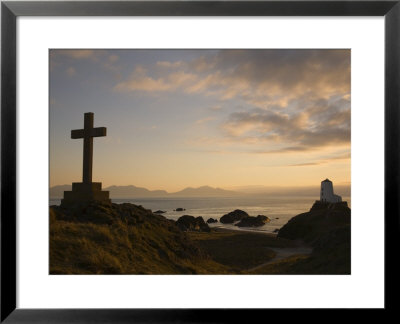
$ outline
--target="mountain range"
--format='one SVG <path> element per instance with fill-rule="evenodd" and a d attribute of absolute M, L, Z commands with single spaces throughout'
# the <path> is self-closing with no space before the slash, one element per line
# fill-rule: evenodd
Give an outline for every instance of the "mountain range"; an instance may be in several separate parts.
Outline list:
<path fill-rule="evenodd" d="M 133 185 L 121 186 L 117 186 L 113 185 L 102 189 L 110 192 L 110 197 L 116 199 L 121 198 L 125 199 L 134 198 L 146 198 L 183 197 L 221 197 L 243 197 L 282 196 L 300 196 L 315 197 L 318 199 L 320 190 L 319 186 L 291 187 L 280 187 L 254 186 L 232 187 L 233 190 L 229 190 L 207 186 L 203 186 L 195 188 L 189 187 L 186 188 L 177 192 L 170 193 L 164 190 L 151 190 L 141 187 L 137 187 Z M 58 185 L 50 188 L 50 198 L 62 198 L 64 191 L 68 191 L 71 190 L 71 185 Z M 350 197 L 351 193 L 351 189 L 350 185 L 337 185 L 333 187 L 335 192 L 343 197 Z"/>
<path fill-rule="evenodd" d="M 210 187 L 211 186 L 203 186 L 196 188 L 188 187 L 178 192 L 170 193 L 164 190 L 150 190 L 132 185 L 122 186 L 117 186 L 113 185 L 105 188 L 102 190 L 110 191 L 110 198 L 143 198 L 152 197 L 156 198 L 169 197 L 234 197 L 244 195 L 239 192 Z M 50 198 L 62 198 L 64 191 L 68 191 L 71 190 L 71 185 L 59 185 L 50 188 Z"/>

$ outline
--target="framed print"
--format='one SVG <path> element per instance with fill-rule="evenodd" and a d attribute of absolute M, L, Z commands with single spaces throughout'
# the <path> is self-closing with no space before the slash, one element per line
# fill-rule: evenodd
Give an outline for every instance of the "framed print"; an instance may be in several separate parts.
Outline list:
<path fill-rule="evenodd" d="M 240 315 L 265 314 L 269 308 L 363 308 L 392 309 L 394 302 L 389 296 L 398 281 L 392 266 L 392 249 L 398 242 L 398 178 L 399 148 L 398 124 L 399 52 L 399 1 L 258 1 L 64 2 L 2 1 L 2 93 L 1 320 L 7 322 L 104 322 L 233 321 Z"/>

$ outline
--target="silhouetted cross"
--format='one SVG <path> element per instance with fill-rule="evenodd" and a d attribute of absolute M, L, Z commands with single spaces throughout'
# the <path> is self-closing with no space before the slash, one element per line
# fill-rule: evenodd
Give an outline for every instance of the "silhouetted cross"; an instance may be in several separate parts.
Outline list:
<path fill-rule="evenodd" d="M 84 129 L 74 130 L 71 131 L 71 139 L 77 139 L 84 138 L 83 153 L 83 174 L 82 183 L 92 183 L 92 176 L 93 154 L 93 137 L 99 137 L 106 136 L 106 127 L 101 127 L 93 128 L 94 122 L 94 113 L 90 112 L 84 114 Z"/>

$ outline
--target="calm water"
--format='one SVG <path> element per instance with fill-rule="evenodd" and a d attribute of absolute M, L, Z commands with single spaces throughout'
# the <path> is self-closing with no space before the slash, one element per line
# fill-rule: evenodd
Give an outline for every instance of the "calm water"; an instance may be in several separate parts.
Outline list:
<path fill-rule="evenodd" d="M 271 221 L 263 226 L 256 228 L 239 228 L 233 225 L 217 223 L 209 225 L 212 227 L 219 227 L 240 230 L 246 230 L 268 232 L 272 232 L 276 229 L 280 228 L 287 223 L 289 219 L 298 214 L 309 211 L 317 197 L 296 197 L 248 198 L 157 198 L 111 199 L 115 203 L 122 203 L 126 202 L 141 205 L 145 208 L 154 211 L 161 210 L 166 211 L 163 216 L 170 219 L 176 220 L 183 215 L 202 216 L 206 220 L 211 217 L 219 220 L 223 215 L 237 209 L 245 210 L 251 216 L 264 215 L 269 217 Z M 50 199 L 50 205 L 60 205 L 60 199 Z M 180 207 L 187 209 L 182 212 L 176 212 L 173 210 Z M 343 197 L 343 200 L 348 202 L 349 207 L 351 206 L 349 197 Z"/>

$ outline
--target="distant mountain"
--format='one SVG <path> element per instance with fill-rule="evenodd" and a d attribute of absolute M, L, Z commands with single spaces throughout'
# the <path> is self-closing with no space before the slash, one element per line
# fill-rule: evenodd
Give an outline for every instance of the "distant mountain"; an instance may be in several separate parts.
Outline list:
<path fill-rule="evenodd" d="M 63 198 L 64 192 L 64 191 L 68 191 L 72 190 L 72 185 L 58 185 L 50 188 L 49 193 L 50 198 Z"/>
<path fill-rule="evenodd" d="M 203 187 L 193 188 L 189 187 L 177 192 L 169 194 L 171 195 L 169 196 L 180 197 L 234 197 L 239 195 L 243 195 L 243 193 L 236 192 L 234 191 L 226 190 L 219 188 L 215 188 L 208 186 L 201 186 Z"/>
<path fill-rule="evenodd" d="M 117 186 L 113 185 L 102 189 L 106 191 L 110 191 L 110 198 L 130 198 L 141 197 L 139 198 L 148 197 L 165 197 L 169 194 L 163 190 L 157 190 L 151 191 L 145 188 L 137 187 L 132 185 L 124 186 Z M 58 185 L 50 188 L 50 198 L 62 198 L 64 194 L 64 191 L 68 191 L 72 190 L 72 185 Z"/>
<path fill-rule="evenodd" d="M 319 197 L 320 193 L 320 186 L 289 187 L 283 187 L 261 186 L 240 186 L 236 187 L 232 187 L 232 190 L 242 193 L 250 194 L 254 196 L 308 196 L 312 196 Z M 335 194 L 341 195 L 343 197 L 349 197 L 351 194 L 351 185 L 334 185 L 334 190 Z"/>
<path fill-rule="evenodd" d="M 165 190 L 152 190 L 152 191 L 145 188 L 133 186 L 134 185 L 122 186 L 117 186 L 113 185 L 105 188 L 103 189 L 110 192 L 110 197 L 113 198 L 133 198 L 137 197 L 141 198 L 150 197 L 165 197 L 169 195 Z"/>
<path fill-rule="evenodd" d="M 260 197 L 264 196 L 268 197 L 279 196 L 313 196 L 317 199 L 319 195 L 320 188 L 316 186 L 300 187 L 278 187 L 256 186 L 252 186 L 234 187 L 233 190 L 227 190 L 219 188 L 215 188 L 208 186 L 203 186 L 196 188 L 188 187 L 178 192 L 170 193 L 164 190 L 150 190 L 132 185 L 122 186 L 117 186 L 113 185 L 102 189 L 110 191 L 110 198 L 141 198 L 152 197 L 156 198 L 167 197 L 228 197 L 249 196 Z M 67 191 L 71 190 L 71 185 L 58 185 L 50 188 L 50 198 L 62 198 L 64 191 Z M 334 185 L 334 189 L 335 193 L 344 197 L 349 197 L 351 193 L 351 189 L 350 185 Z"/>
<path fill-rule="evenodd" d="M 234 197 L 245 194 L 238 192 L 205 186 L 194 188 L 189 187 L 174 193 L 169 193 L 164 190 L 148 190 L 148 189 L 131 185 L 123 186 L 117 186 L 113 185 L 102 189 L 110 192 L 110 197 L 115 199 L 118 198 L 143 198 L 152 197 L 156 198 L 167 197 Z M 62 198 L 65 191 L 71 190 L 71 185 L 59 185 L 50 188 L 50 198 Z"/>

